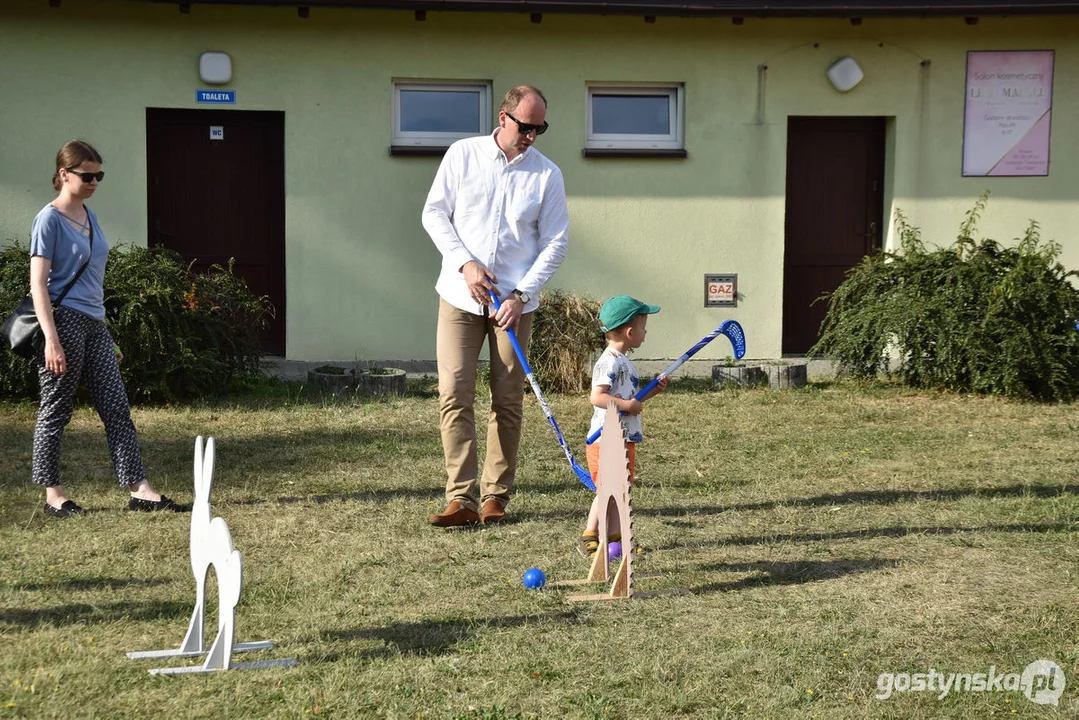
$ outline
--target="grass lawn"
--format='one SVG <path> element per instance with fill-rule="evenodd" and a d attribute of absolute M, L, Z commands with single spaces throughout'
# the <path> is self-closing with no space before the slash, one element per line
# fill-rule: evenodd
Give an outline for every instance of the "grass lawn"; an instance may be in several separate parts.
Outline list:
<path fill-rule="evenodd" d="M 635 533 L 648 552 L 639 562 L 637 591 L 686 589 L 691 592 L 589 605 L 568 603 L 564 590 L 526 591 L 521 574 L 536 565 L 552 580 L 583 578 L 588 567 L 573 548 L 591 497 L 575 480 L 537 404 L 529 397 L 511 522 L 486 530 L 445 531 L 428 527 L 425 517 L 445 504 L 436 399 L 422 389 L 391 402 L 319 402 L 286 384 L 252 399 L 194 407 L 135 409 L 146 464 L 153 484 L 176 499 L 191 500 L 193 437 L 216 437 L 214 512 L 225 519 L 244 558 L 245 586 L 238 612 L 237 641 L 275 640 L 276 648 L 235 659 L 294 657 L 298 667 L 170 678 L 151 677 L 147 668 L 193 661 L 131 662 L 124 652 L 177 646 L 185 633 L 195 595 L 188 555 L 189 516 L 131 514 L 114 482 L 101 424 L 91 410 L 79 409 L 65 437 L 63 473 L 70 496 L 94 513 L 64 522 L 42 516 L 43 492 L 28 485 L 34 406 L 0 406 L 0 717 L 771 718 L 1072 718 L 1079 714 L 1079 405 L 1044 406 L 885 387 L 816 384 L 802 391 L 742 390 L 713 393 L 686 379 L 648 404 L 634 496 Z M 900 692 L 878 700 L 881 673 L 1019 673 L 1038 658 L 1061 666 L 1069 685 L 1056 706 L 1035 704 L 1018 688 L 989 692 Z M 589 407 L 585 396 L 552 398 L 557 418 L 581 457 Z M 216 630 L 216 585 L 212 585 L 208 629 Z"/>

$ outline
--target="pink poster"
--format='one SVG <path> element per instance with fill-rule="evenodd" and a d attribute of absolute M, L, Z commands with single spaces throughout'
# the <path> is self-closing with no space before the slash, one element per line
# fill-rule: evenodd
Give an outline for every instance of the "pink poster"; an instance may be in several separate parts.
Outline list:
<path fill-rule="evenodd" d="M 963 157 L 963 176 L 1048 176 L 1054 51 L 970 51 L 967 60 L 966 100 Z"/>

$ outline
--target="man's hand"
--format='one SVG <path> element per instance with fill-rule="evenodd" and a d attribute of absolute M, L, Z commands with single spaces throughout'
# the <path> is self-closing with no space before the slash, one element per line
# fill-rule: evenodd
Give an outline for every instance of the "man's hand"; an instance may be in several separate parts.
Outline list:
<path fill-rule="evenodd" d="M 501 329 L 506 330 L 511 327 L 516 332 L 521 315 L 524 308 L 524 304 L 520 298 L 512 292 L 506 299 L 501 302 L 501 307 L 493 316 Z"/>
<path fill-rule="evenodd" d="M 470 261 L 460 268 L 468 287 L 470 295 L 474 301 L 481 305 L 491 305 L 489 291 L 494 291 L 497 280 L 493 273 L 477 261 Z"/>

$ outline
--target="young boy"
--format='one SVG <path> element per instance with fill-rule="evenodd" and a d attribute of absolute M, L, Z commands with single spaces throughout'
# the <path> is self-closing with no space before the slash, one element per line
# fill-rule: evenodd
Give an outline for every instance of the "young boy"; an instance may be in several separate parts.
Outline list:
<path fill-rule="evenodd" d="M 624 413 L 620 417 L 625 432 L 630 478 L 632 483 L 635 465 L 635 444 L 643 440 L 641 418 L 642 401 L 634 398 L 641 386 L 639 374 L 627 356 L 628 351 L 641 347 L 645 339 L 648 315 L 660 312 L 660 306 L 646 304 L 627 295 L 619 295 L 606 301 L 601 308 L 599 317 L 608 345 L 594 366 L 591 389 L 590 401 L 594 407 L 589 436 L 602 427 L 608 405 L 613 400 L 618 410 Z M 578 550 L 585 558 L 591 558 L 598 549 L 599 497 L 593 500 L 585 529 L 578 542 Z M 587 463 L 594 482 L 598 483 L 600 441 L 587 447 Z M 617 516 L 608 519 L 609 542 L 620 541 L 621 534 Z M 656 387 L 645 399 L 663 391 L 667 385 L 667 378 L 662 378 Z"/>

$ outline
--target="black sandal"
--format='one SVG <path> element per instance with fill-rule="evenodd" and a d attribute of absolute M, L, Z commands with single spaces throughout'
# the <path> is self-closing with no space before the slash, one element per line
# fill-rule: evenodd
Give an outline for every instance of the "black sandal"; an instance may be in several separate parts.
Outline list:
<path fill-rule="evenodd" d="M 161 511 L 176 512 L 180 513 L 185 512 L 190 512 L 191 506 L 177 503 L 173 500 L 162 494 L 160 500 L 154 501 L 133 497 L 129 498 L 128 511 L 152 512 Z"/>
<path fill-rule="evenodd" d="M 46 514 L 59 518 L 64 518 L 86 514 L 86 510 L 77 505 L 73 500 L 66 500 L 59 509 L 46 503 L 44 507 Z"/>

